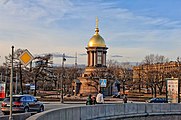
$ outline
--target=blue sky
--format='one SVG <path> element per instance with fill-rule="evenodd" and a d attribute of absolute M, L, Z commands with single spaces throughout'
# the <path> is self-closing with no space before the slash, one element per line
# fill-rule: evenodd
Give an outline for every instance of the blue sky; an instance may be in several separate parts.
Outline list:
<path fill-rule="evenodd" d="M 10 53 L 12 44 L 16 49 L 20 48 L 29 50 L 33 55 L 38 54 L 53 53 L 60 54 L 64 53 L 69 56 L 74 56 L 77 51 L 78 57 L 78 64 L 87 64 L 87 56 L 81 54 L 86 54 L 86 47 L 90 38 L 93 36 L 95 27 L 95 20 L 97 16 L 99 19 L 99 26 L 100 34 L 104 39 L 108 48 L 107 59 L 113 59 L 122 62 L 128 61 L 133 62 L 139 62 L 143 60 L 146 55 L 153 54 L 157 54 L 166 56 L 171 60 L 175 60 L 180 55 L 181 47 L 181 1 L 179 0 L 106 0 L 0 0 L 0 57 L 0 65 L 4 61 L 4 57 Z M 74 59 L 68 57 L 66 63 L 73 64 Z M 54 63 L 61 63 L 61 58 L 54 58 Z"/>

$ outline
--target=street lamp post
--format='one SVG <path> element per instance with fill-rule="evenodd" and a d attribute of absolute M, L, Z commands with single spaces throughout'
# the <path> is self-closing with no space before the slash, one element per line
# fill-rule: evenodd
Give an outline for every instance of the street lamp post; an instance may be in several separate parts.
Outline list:
<path fill-rule="evenodd" d="M 64 70 L 65 72 L 64 67 L 64 62 L 66 61 L 65 56 L 65 54 L 63 54 L 62 59 L 63 57 L 62 62 L 62 69 L 61 82 L 61 103 L 64 103 L 63 94 L 63 88 L 64 74 Z"/>

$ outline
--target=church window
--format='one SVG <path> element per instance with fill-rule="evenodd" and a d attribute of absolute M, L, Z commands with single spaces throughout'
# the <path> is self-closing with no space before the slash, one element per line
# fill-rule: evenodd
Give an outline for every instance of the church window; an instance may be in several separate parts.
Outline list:
<path fill-rule="evenodd" d="M 97 55 L 97 64 L 101 64 L 102 62 L 102 52 L 98 52 Z"/>

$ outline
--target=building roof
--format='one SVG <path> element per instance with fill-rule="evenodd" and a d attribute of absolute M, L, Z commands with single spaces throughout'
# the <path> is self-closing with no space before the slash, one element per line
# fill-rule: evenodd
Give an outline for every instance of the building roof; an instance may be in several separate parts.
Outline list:
<path fill-rule="evenodd" d="M 99 35 L 98 21 L 98 18 L 96 18 L 96 26 L 95 33 L 89 41 L 88 46 L 89 47 L 106 47 L 104 39 Z"/>
<path fill-rule="evenodd" d="M 88 47 L 106 47 L 104 39 L 97 33 L 95 34 L 94 34 L 92 38 L 89 40 Z"/>

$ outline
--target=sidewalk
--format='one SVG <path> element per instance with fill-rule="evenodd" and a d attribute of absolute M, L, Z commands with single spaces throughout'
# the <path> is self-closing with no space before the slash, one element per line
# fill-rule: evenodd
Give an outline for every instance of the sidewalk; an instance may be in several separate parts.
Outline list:
<path fill-rule="evenodd" d="M 64 104 L 86 104 L 86 101 L 64 101 L 63 105 Z M 105 104 L 112 104 L 123 103 L 123 101 L 105 101 Z M 45 101 L 42 103 L 47 104 L 60 104 L 58 103 L 63 104 L 59 101 L 51 102 Z"/>
<path fill-rule="evenodd" d="M 64 96 L 64 104 L 85 104 L 87 99 L 87 97 L 82 97 L 74 96 L 68 97 Z M 110 96 L 108 96 L 104 98 L 105 103 L 108 104 L 119 103 L 123 103 L 122 99 L 118 98 L 113 98 Z M 52 97 L 52 99 L 50 98 L 45 98 L 41 99 L 41 98 L 38 100 L 43 101 L 44 104 L 56 103 L 54 104 L 58 103 L 62 103 L 60 101 L 60 98 L 56 98 L 56 101 L 54 98 L 54 101 Z"/>

